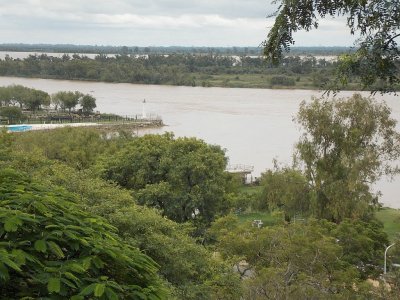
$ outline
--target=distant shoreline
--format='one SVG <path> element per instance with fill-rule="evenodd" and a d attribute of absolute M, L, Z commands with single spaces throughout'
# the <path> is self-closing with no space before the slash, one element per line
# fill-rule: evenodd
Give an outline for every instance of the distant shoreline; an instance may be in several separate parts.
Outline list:
<path fill-rule="evenodd" d="M 145 85 L 149 86 L 153 85 L 160 86 L 181 87 L 208 88 L 222 88 L 245 89 L 261 89 L 284 90 L 303 90 L 324 91 L 324 89 L 316 87 L 312 85 L 306 85 L 308 84 L 291 86 L 271 85 L 266 80 L 264 84 L 251 83 L 247 84 L 235 84 L 235 82 L 226 84 L 214 84 L 205 86 L 195 85 L 197 86 L 183 85 L 177 85 L 165 83 L 141 83 L 121 81 L 107 81 L 95 80 L 84 78 L 69 79 L 63 78 L 57 78 L 49 76 L 43 76 L 39 77 L 33 76 L 24 76 L 0 75 L 0 77 L 7 78 L 37 79 L 50 80 L 67 81 L 86 82 L 101 83 L 118 84 Z M 357 88 L 358 87 L 354 85 L 350 85 L 340 90 L 345 91 L 349 91 L 372 92 L 369 90 L 365 90 Z"/>

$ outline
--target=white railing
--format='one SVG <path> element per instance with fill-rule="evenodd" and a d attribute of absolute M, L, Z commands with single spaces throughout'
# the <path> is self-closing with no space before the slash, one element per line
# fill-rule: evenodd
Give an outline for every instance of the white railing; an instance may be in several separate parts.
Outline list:
<path fill-rule="evenodd" d="M 226 169 L 227 172 L 234 173 L 250 173 L 254 171 L 254 166 L 247 165 L 241 164 L 236 164 L 232 165 L 228 165 Z"/>

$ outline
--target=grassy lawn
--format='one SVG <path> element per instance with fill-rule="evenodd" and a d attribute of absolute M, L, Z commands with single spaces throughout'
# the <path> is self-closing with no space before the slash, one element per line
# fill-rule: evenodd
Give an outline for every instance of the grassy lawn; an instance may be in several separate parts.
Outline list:
<path fill-rule="evenodd" d="M 389 239 L 393 241 L 395 238 L 400 232 L 400 210 L 398 209 L 384 208 L 382 209 L 376 213 L 376 215 L 379 220 L 384 223 L 384 227 L 389 237 Z"/>

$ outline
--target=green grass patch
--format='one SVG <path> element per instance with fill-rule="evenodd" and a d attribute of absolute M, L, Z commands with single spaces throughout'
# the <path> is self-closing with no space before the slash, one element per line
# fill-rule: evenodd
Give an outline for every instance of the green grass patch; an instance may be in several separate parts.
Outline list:
<path fill-rule="evenodd" d="M 392 241 L 399 235 L 400 231 L 400 210 L 398 209 L 387 208 L 383 208 L 376 213 L 376 217 L 384 224 L 384 228 L 389 237 L 390 240 Z"/>

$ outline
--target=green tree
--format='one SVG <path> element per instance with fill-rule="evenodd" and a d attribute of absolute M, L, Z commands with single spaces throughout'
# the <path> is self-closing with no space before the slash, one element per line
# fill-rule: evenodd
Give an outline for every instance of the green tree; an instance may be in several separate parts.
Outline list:
<path fill-rule="evenodd" d="M 27 91 L 27 94 L 24 103 L 25 107 L 32 111 L 39 110 L 42 105 L 46 106 L 50 105 L 50 97 L 48 93 L 40 90 L 33 89 L 29 89 L 29 91 Z"/>
<path fill-rule="evenodd" d="M 320 18 L 343 16 L 347 17 L 347 24 L 351 34 L 360 36 L 356 45 L 357 49 L 354 53 L 344 55 L 339 59 L 338 76 L 336 87 L 340 84 L 346 84 L 351 74 L 360 76 L 363 86 L 374 91 L 391 92 L 397 89 L 400 82 L 399 71 L 399 65 L 400 51 L 397 43 L 400 36 L 400 0 L 358 0 L 354 1 L 336 0 L 321 1 L 317 0 L 277 0 L 278 8 L 274 16 L 276 16 L 275 22 L 264 44 L 264 53 L 269 61 L 276 63 L 282 59 L 284 50 L 289 51 L 290 45 L 294 44 L 293 34 L 301 29 L 307 31 L 318 27 Z M 373 86 L 376 82 L 378 85 Z"/>
<path fill-rule="evenodd" d="M 296 147 L 299 159 L 303 162 L 305 175 L 311 186 L 315 203 L 315 215 L 319 218 L 325 218 L 332 221 L 339 222 L 346 218 L 357 218 L 365 216 L 374 207 L 378 205 L 378 197 L 371 192 L 371 185 L 384 175 L 392 175 L 398 173 L 399 169 L 389 164 L 400 157 L 400 135 L 396 130 L 396 121 L 390 117 L 390 110 L 385 104 L 376 102 L 370 98 L 365 98 L 358 94 L 356 94 L 347 100 L 343 99 L 315 99 L 310 103 L 302 103 L 296 120 L 304 128 L 304 133 Z"/>
<path fill-rule="evenodd" d="M 56 111 L 57 110 L 59 109 L 59 107 L 62 108 L 62 103 L 61 99 L 62 97 L 59 93 L 59 92 L 52 94 L 51 97 L 51 103 Z"/>
<path fill-rule="evenodd" d="M 71 113 L 71 110 L 76 107 L 77 104 L 78 106 L 79 100 L 83 95 L 83 94 L 77 91 L 75 92 L 67 91 L 69 92 L 64 91 L 60 91 L 53 95 L 53 103 L 55 103 L 60 104 L 60 105 L 63 110 L 68 109 L 69 113 Z"/>
<path fill-rule="evenodd" d="M 8 106 L 0 108 L 0 116 L 7 118 L 10 124 L 16 123 L 16 122 L 24 119 L 23 113 L 19 107 L 11 106 Z"/>
<path fill-rule="evenodd" d="M 0 107 L 3 106 L 8 106 L 11 102 L 10 88 L 8 87 L 0 87 Z"/>
<path fill-rule="evenodd" d="M 304 224 L 300 223 L 260 228 L 253 227 L 248 223 L 241 223 L 236 216 L 229 215 L 216 220 L 210 228 L 209 233 L 216 241 L 214 247 L 223 257 L 234 264 L 234 268 L 242 276 L 245 292 L 242 299 L 342 299 L 362 297 L 364 293 L 360 279 L 360 275 L 357 269 L 342 258 L 343 249 L 331 231 L 338 225 L 325 221 L 310 220 Z"/>
<path fill-rule="evenodd" d="M 88 94 L 86 94 L 80 98 L 79 103 L 81 106 L 84 114 L 88 115 L 89 114 L 93 112 L 94 108 L 96 108 L 96 98 Z"/>
<path fill-rule="evenodd" d="M 164 215 L 173 220 L 179 222 L 193 221 L 201 223 L 209 223 L 220 210 L 224 200 L 225 180 L 224 172 L 226 165 L 226 160 L 223 150 L 216 146 L 208 145 L 202 141 L 194 138 L 174 138 L 172 134 L 148 135 L 132 140 L 113 156 L 107 157 L 103 160 L 103 175 L 105 179 L 112 180 L 124 187 L 134 190 L 139 203 L 160 209 Z"/>
<path fill-rule="evenodd" d="M 378 278 L 382 271 L 383 259 L 384 255 L 385 245 L 389 245 L 388 237 L 384 230 L 382 223 L 374 219 L 364 221 L 360 220 L 352 220 L 346 219 L 337 226 L 330 232 L 334 235 L 338 242 L 343 247 L 342 259 L 357 268 L 364 279 L 368 277 Z"/>
<path fill-rule="evenodd" d="M 9 85 L 10 96 L 13 103 L 18 103 L 21 109 L 23 108 L 27 101 L 28 96 L 29 98 L 30 89 L 21 85 L 11 85 L 10 87 Z"/>
<path fill-rule="evenodd" d="M 287 167 L 281 169 L 276 166 L 275 170 L 268 170 L 262 174 L 260 184 L 262 187 L 262 191 L 257 202 L 258 209 L 267 209 L 271 211 L 275 209 L 281 209 L 285 214 L 285 219 L 289 221 L 294 217 L 299 216 L 304 217 L 309 216 L 312 212 L 311 193 L 308 181 L 300 171 Z"/>
<path fill-rule="evenodd" d="M 166 297 L 166 291 L 157 275 L 157 266 L 152 260 L 137 249 L 124 243 L 115 233 L 115 228 L 108 224 L 104 220 L 80 210 L 73 196 L 60 189 L 50 189 L 30 180 L 27 176 L 11 169 L 1 169 L 0 174 L 0 234 L 1 238 L 0 249 L 0 292 L 3 298 L 37 298 L 44 297 L 54 299 L 81 299 L 85 297 L 107 299 L 132 299 L 136 298 L 147 299 L 161 299 Z"/>

